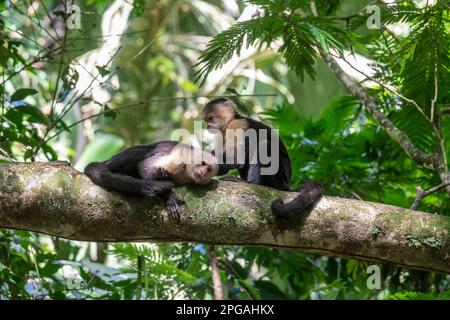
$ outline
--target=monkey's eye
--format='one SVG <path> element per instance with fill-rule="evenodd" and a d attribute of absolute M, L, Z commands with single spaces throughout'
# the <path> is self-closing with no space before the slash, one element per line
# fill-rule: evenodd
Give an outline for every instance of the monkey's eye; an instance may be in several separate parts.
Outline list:
<path fill-rule="evenodd" d="M 205 161 L 202 161 L 202 165 L 205 166 L 206 165 Z"/>
<path fill-rule="evenodd" d="M 211 167 L 208 166 L 207 171 L 210 172 L 211 171 Z"/>
<path fill-rule="evenodd" d="M 208 121 L 212 121 L 213 119 L 214 118 L 210 116 L 209 118 L 208 116 Z"/>

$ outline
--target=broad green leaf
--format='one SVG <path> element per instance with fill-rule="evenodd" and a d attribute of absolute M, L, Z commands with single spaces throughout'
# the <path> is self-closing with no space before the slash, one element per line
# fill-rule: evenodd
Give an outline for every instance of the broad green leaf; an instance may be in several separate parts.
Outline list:
<path fill-rule="evenodd" d="M 255 287 L 259 290 L 261 298 L 264 299 L 272 299 L 276 300 L 281 299 L 288 299 L 289 297 L 283 292 L 272 282 L 265 280 L 259 280 L 255 281 Z"/>
<path fill-rule="evenodd" d="M 8 59 L 9 59 L 9 53 L 8 49 L 2 46 L 0 41 L 0 66 L 5 67 L 6 67 Z"/>
<path fill-rule="evenodd" d="M 28 105 L 25 105 L 14 108 L 17 111 L 31 116 L 28 120 L 29 122 L 46 124 L 47 122 L 48 124 L 48 119 L 37 107 L 33 106 L 26 104 Z"/>
<path fill-rule="evenodd" d="M 11 102 L 24 100 L 27 96 L 33 95 L 37 93 L 38 92 L 34 89 L 30 88 L 24 88 L 17 90 L 11 97 Z"/>

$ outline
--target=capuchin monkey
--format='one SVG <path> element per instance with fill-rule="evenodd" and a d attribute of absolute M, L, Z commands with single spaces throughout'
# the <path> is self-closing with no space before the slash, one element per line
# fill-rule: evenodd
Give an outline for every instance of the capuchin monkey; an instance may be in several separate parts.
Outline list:
<path fill-rule="evenodd" d="M 202 112 L 202 116 L 207 125 L 208 132 L 222 134 L 223 143 L 222 156 L 215 155 L 222 158 L 224 164 L 219 164 L 219 170 L 218 175 L 224 175 L 231 169 L 238 169 L 240 177 L 225 177 L 221 180 L 236 181 L 244 181 L 248 183 L 262 185 L 285 191 L 290 191 L 291 175 L 291 161 L 284 145 L 277 134 L 268 126 L 253 119 L 240 116 L 234 103 L 228 99 L 221 98 L 209 101 Z M 310 182 L 298 191 L 298 195 L 291 201 L 285 204 L 281 199 L 273 200 L 271 207 L 274 215 L 281 218 L 288 218 L 303 213 L 315 203 L 321 196 L 323 192 L 323 188 L 321 184 L 314 182 Z M 259 155 L 259 149 L 265 148 L 270 159 L 278 155 L 278 170 L 265 175 L 264 170 L 271 164 L 263 164 Z M 250 129 L 255 130 L 257 141 L 250 146 L 247 134 L 243 142 L 238 137 L 238 131 L 246 133 Z M 278 154 L 271 154 L 271 141 L 278 142 L 278 149 L 273 150 Z M 237 157 L 239 150 L 236 149 L 241 149 L 245 155 L 245 161 L 238 161 Z M 231 165 L 227 154 L 233 154 Z M 261 136 L 261 129 L 267 133 Z"/>
<path fill-rule="evenodd" d="M 176 197 L 172 190 L 175 185 L 194 184 L 208 184 L 218 172 L 217 158 L 209 152 L 173 141 L 163 141 L 148 145 L 132 147 L 114 156 L 107 161 L 90 163 L 85 169 L 85 174 L 96 184 L 111 190 L 134 195 L 141 195 L 145 197 L 159 196 L 165 202 L 170 216 L 176 219 L 180 218 L 178 205 L 185 202 Z"/>

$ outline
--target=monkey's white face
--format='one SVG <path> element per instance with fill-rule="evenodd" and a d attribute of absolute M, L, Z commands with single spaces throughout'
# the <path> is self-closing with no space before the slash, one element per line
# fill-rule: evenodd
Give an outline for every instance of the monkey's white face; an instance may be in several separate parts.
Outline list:
<path fill-rule="evenodd" d="M 208 184 L 211 180 L 217 173 L 217 168 L 214 166 L 207 164 L 204 161 L 202 164 L 190 165 L 188 165 L 188 170 L 192 179 L 193 179 L 194 183 L 199 184 Z"/>
<path fill-rule="evenodd" d="M 210 133 L 218 133 L 216 130 L 223 132 L 226 128 L 228 126 L 229 122 L 233 120 L 235 116 L 235 109 L 232 105 L 222 104 L 218 104 L 213 106 L 207 106 L 203 111 L 202 117 L 206 123 L 207 128 Z"/>
<path fill-rule="evenodd" d="M 217 130 L 222 131 L 225 129 L 225 122 L 219 117 L 215 117 L 211 115 L 207 115 L 209 116 L 205 117 L 205 120 L 207 127 L 208 132 L 214 134 L 218 133 Z"/>

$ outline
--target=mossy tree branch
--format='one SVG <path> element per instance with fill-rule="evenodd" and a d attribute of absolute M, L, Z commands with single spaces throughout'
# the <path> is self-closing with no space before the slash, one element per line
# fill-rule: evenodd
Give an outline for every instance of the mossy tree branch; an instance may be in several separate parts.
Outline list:
<path fill-rule="evenodd" d="M 450 218 L 381 204 L 340 198 L 323 197 L 313 210 L 302 218 L 286 221 L 275 220 L 271 213 L 270 202 L 279 196 L 288 201 L 295 193 L 284 192 L 260 186 L 229 182 L 216 182 L 208 187 L 195 186 L 178 188 L 174 191 L 187 202 L 182 207 L 181 222 L 169 218 L 161 202 L 157 199 L 143 199 L 136 197 L 128 197 L 101 189 L 90 182 L 88 178 L 65 163 L 17 163 L 13 164 L 0 164 L 0 227 L 35 231 L 75 240 L 98 241 L 157 241 L 161 242 L 188 241 L 215 244 L 235 244 L 297 249 L 301 251 L 340 257 L 384 262 L 413 268 L 450 273 Z"/>

